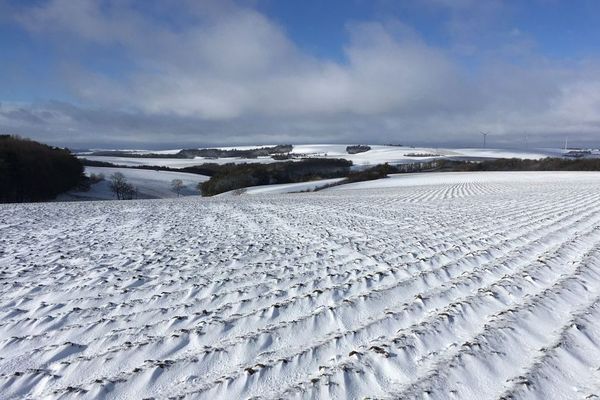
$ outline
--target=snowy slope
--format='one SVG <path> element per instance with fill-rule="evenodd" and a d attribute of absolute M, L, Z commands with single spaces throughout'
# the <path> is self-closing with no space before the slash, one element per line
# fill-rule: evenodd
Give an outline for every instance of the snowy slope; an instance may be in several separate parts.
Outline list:
<path fill-rule="evenodd" d="M 386 178 L 375 180 L 352 183 L 336 186 L 326 189 L 327 191 L 366 189 L 376 189 L 409 187 L 439 185 L 443 185 L 449 187 L 458 188 L 458 185 L 505 183 L 516 181 L 523 183 L 535 183 L 541 179 L 551 179 L 556 178 L 575 182 L 580 181 L 586 181 L 599 175 L 598 172 L 574 171 L 545 171 L 541 172 L 515 171 L 507 172 L 433 172 L 398 174 L 393 174 Z"/>
<path fill-rule="evenodd" d="M 329 179 L 323 179 L 319 180 L 295 183 L 254 186 L 223 193 L 218 196 L 224 196 L 246 194 L 254 195 L 257 194 L 282 194 L 286 193 L 309 192 L 343 181 L 346 178 L 333 178 Z"/>
<path fill-rule="evenodd" d="M 600 390 L 600 174 L 512 174 L 504 179 L 484 173 L 475 179 L 369 190 L 345 190 L 300 194 L 119 202 L 95 202 L 0 205 L 0 398 L 15 398 L 202 399 L 274 398 L 531 399 L 592 399 Z"/>
<path fill-rule="evenodd" d="M 128 168 L 86 167 L 85 170 L 86 175 L 95 174 L 104 174 L 105 180 L 91 186 L 90 190 L 86 192 L 70 192 L 66 195 L 59 196 L 58 200 L 71 200 L 75 199 L 88 200 L 107 200 L 114 199 L 114 195 L 111 191 L 109 185 L 110 176 L 114 173 L 118 172 L 123 174 L 128 182 L 137 188 L 139 198 L 168 198 L 177 197 L 176 193 L 171 190 L 171 181 L 175 179 L 180 179 L 186 187 L 180 192 L 180 196 L 199 195 L 197 188 L 198 183 L 208 180 L 208 176 L 186 173 Z"/>

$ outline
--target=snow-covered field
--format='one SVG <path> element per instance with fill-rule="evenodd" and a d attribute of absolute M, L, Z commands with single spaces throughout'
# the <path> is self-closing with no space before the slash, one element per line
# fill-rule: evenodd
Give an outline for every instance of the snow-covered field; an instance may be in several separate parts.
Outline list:
<path fill-rule="evenodd" d="M 299 194 L 161 200 L 0 205 L 0 398 L 179 398 L 188 399 L 288 398 L 591 399 L 600 392 L 600 174 L 587 173 L 491 174 L 466 174 L 432 182 L 397 185 Z"/>
<path fill-rule="evenodd" d="M 418 188 L 422 186 L 437 186 L 441 185 L 449 190 L 457 190 L 462 185 L 468 185 L 483 184 L 487 186 L 498 183 L 509 183 L 514 181 L 523 184 L 535 184 L 541 179 L 554 179 L 567 180 L 571 182 L 585 181 L 600 176 L 599 172 L 583 171 L 559 171 L 553 172 L 513 171 L 503 172 L 436 172 L 392 174 L 387 178 L 346 184 L 332 187 L 325 190 L 381 189 L 390 188 L 411 187 L 413 192 L 430 190 L 430 188 Z M 455 197 L 451 193 L 449 197 Z"/>
<path fill-rule="evenodd" d="M 106 179 L 92 185 L 89 191 L 82 192 L 78 191 L 72 191 L 58 197 L 58 201 L 73 200 L 107 200 L 114 199 L 114 195 L 110 189 L 110 176 L 115 173 L 122 173 L 125 177 L 128 183 L 132 184 L 138 190 L 138 198 L 168 198 L 177 197 L 177 194 L 172 190 L 171 183 L 173 179 L 180 179 L 184 186 L 180 192 L 180 196 L 199 195 L 197 188 L 198 183 L 208 180 L 209 176 L 187 173 L 144 169 L 126 168 L 98 167 L 91 167 L 87 166 L 85 170 L 86 175 L 95 174 L 97 175 L 102 174 Z"/>
<path fill-rule="evenodd" d="M 315 144 L 313 145 L 294 145 L 292 153 L 309 157 L 330 158 L 343 158 L 351 161 L 358 166 L 374 165 L 383 163 L 402 164 L 431 161 L 437 158 L 463 159 L 482 158 L 511 158 L 536 159 L 553 156 L 560 157 L 564 152 L 560 149 L 494 149 L 490 148 L 482 149 L 474 148 L 452 149 L 397 146 L 372 145 L 369 151 L 356 154 L 347 154 L 346 149 L 347 144 Z M 271 157 L 247 158 L 207 158 L 197 157 L 193 159 L 116 157 L 108 156 L 89 156 L 82 153 L 81 157 L 95 161 L 104 161 L 119 165 L 130 166 L 150 165 L 159 166 L 167 166 L 173 168 L 182 168 L 205 163 L 265 163 L 276 162 Z M 165 150 L 162 154 L 174 153 L 179 150 Z M 252 148 L 252 146 L 239 146 L 239 150 Z M 148 151 L 137 150 L 138 153 L 148 153 Z M 233 149 L 233 147 L 221 148 L 224 149 Z"/>
<path fill-rule="evenodd" d="M 270 157 L 261 157 L 249 159 L 247 158 L 208 158 L 198 157 L 190 159 L 174 158 L 144 158 L 126 157 L 104 156 L 92 156 L 84 155 L 80 157 L 83 158 L 94 161 L 108 162 L 112 164 L 129 167 L 150 166 L 161 166 L 173 168 L 182 168 L 209 163 L 223 164 L 232 163 L 267 163 L 276 162 Z"/>
<path fill-rule="evenodd" d="M 254 186 L 227 192 L 218 196 L 223 196 L 247 194 L 255 195 L 256 194 L 267 194 L 271 195 L 276 194 L 294 193 L 303 192 L 309 192 L 329 186 L 343 181 L 346 178 L 333 178 L 329 179 L 324 179 L 312 181 L 294 183 L 265 185 L 259 186 Z"/>
<path fill-rule="evenodd" d="M 527 150 L 519 149 L 487 149 L 469 148 L 457 149 L 398 146 L 371 145 L 371 150 L 356 154 L 347 154 L 345 145 L 320 145 L 298 145 L 293 147 L 293 153 L 314 155 L 329 158 L 342 158 L 347 159 L 358 165 L 372 165 L 385 163 L 396 164 L 402 164 L 433 160 L 437 158 L 452 158 L 456 159 L 473 158 L 510 158 L 539 159 L 553 155 L 560 156 L 560 150 L 540 149 Z"/>

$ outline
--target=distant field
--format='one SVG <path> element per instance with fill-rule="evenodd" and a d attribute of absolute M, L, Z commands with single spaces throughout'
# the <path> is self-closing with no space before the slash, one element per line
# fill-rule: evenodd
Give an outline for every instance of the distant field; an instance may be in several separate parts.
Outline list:
<path fill-rule="evenodd" d="M 184 399 L 363 398 L 499 399 L 591 398 L 600 391 L 600 173 L 486 173 L 416 174 L 357 184 L 315 193 L 142 201 L 0 205 L 0 398 L 180 398 Z"/>
<path fill-rule="evenodd" d="M 58 200 L 110 200 L 116 198 L 110 189 L 110 176 L 117 172 L 123 174 L 129 183 L 133 185 L 138 191 L 138 198 L 168 198 L 177 197 L 177 194 L 172 190 L 171 185 L 172 180 L 176 179 L 180 179 L 185 186 L 181 191 L 180 196 L 199 195 L 197 188 L 198 183 L 202 182 L 209 179 L 209 177 L 197 174 L 129 168 L 93 167 L 86 167 L 85 172 L 88 176 L 91 174 L 104 174 L 105 180 L 92 185 L 89 191 L 72 191 L 64 195 L 59 196 Z"/>
<path fill-rule="evenodd" d="M 383 163 L 400 164 L 429 161 L 440 157 L 457 159 L 472 158 L 522 158 L 537 159 L 552 156 L 561 156 L 562 150 L 558 149 L 475 149 L 458 149 L 428 148 L 404 146 L 391 146 L 373 145 L 369 151 L 356 154 L 347 154 L 345 145 L 338 145 L 319 144 L 315 145 L 294 145 L 292 154 L 323 158 L 343 158 L 351 161 L 356 165 L 362 166 L 379 164 Z M 182 168 L 205 163 L 228 163 L 276 162 L 270 157 L 248 158 L 202 158 L 198 157 L 194 159 L 166 158 L 136 158 L 101 156 L 90 156 L 84 154 L 80 157 L 96 161 L 103 161 L 126 166 L 137 166 L 144 165 L 167 166 L 173 168 Z M 419 157 L 414 154 L 437 154 L 438 156 Z M 162 151 L 162 154 L 174 153 L 179 150 Z M 249 149 L 251 146 L 243 146 L 238 149 Z M 141 153 L 147 153 L 147 151 L 137 151 Z"/>

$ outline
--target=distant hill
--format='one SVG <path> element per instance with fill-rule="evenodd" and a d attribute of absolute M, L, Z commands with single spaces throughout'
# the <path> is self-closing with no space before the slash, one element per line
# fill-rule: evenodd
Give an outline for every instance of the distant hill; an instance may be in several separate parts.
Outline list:
<path fill-rule="evenodd" d="M 88 156 L 128 157 L 135 158 L 173 158 L 192 159 L 196 157 L 213 158 L 230 158 L 239 157 L 248 158 L 267 157 L 273 155 L 287 154 L 293 150 L 293 145 L 277 145 L 269 147 L 260 147 L 249 149 L 224 149 L 212 148 L 190 149 L 182 149 L 175 153 L 141 153 L 133 151 L 117 150 L 107 150 L 91 152 Z"/>

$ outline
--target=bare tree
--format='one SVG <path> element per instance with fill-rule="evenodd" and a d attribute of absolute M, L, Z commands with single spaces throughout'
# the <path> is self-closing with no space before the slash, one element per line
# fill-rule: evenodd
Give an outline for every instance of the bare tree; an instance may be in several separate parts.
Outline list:
<path fill-rule="evenodd" d="M 123 197 L 124 200 L 129 200 L 136 199 L 138 196 L 138 189 L 132 185 L 127 183 L 127 187 L 125 189 Z"/>
<path fill-rule="evenodd" d="M 137 197 L 137 189 L 127 182 L 126 178 L 123 174 L 119 172 L 114 172 L 110 177 L 110 183 L 109 185 L 111 190 L 115 195 L 118 200 L 132 199 Z"/>
<path fill-rule="evenodd" d="M 171 182 L 171 188 L 177 195 L 177 197 L 179 197 L 181 193 L 182 190 L 186 187 L 181 179 L 173 179 Z"/>

